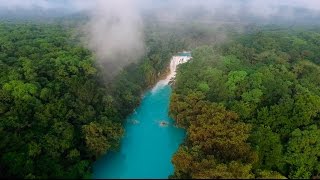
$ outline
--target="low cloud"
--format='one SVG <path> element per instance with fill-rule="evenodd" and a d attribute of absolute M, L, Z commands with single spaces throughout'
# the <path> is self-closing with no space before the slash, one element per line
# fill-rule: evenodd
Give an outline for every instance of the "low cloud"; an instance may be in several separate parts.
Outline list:
<path fill-rule="evenodd" d="M 138 11 L 133 2 L 128 0 L 120 0 L 116 1 L 106 0 L 95 0 L 95 3 L 90 5 L 92 9 L 88 11 L 89 18 L 89 22 L 82 27 L 85 33 L 88 47 L 95 53 L 99 63 L 103 64 L 110 73 L 114 74 L 119 71 L 123 67 L 135 61 L 144 54 L 144 44 L 143 23 Z"/>
<path fill-rule="evenodd" d="M 256 18 L 262 20 L 271 20 L 275 19 L 294 20 L 301 18 L 302 14 L 296 14 L 302 9 L 307 10 L 308 14 L 303 16 L 302 20 L 319 15 L 320 7 L 320 0 L 227 0 L 131 0 L 0 0 L 0 9 L 5 9 L 11 11 L 16 11 L 20 9 L 35 10 L 43 9 L 47 10 L 54 9 L 62 9 L 63 11 L 78 12 L 83 12 L 89 16 L 89 21 L 81 27 L 86 37 L 86 46 L 95 53 L 99 63 L 103 64 L 111 74 L 114 74 L 126 65 L 139 59 L 144 53 L 144 33 L 143 15 L 148 14 L 156 20 L 169 21 L 174 22 L 180 20 L 187 22 L 191 20 L 200 21 L 215 21 L 213 20 L 237 22 Z"/>

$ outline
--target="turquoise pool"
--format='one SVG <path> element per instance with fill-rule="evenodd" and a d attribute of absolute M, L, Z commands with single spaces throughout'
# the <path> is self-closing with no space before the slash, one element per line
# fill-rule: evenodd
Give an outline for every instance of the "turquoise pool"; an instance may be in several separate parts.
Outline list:
<path fill-rule="evenodd" d="M 145 95 L 140 106 L 135 110 L 137 111 L 128 117 L 128 122 L 125 127 L 126 133 L 121 144 L 120 152 L 114 153 L 109 153 L 104 156 L 94 164 L 94 169 L 93 178 L 99 179 L 100 178 L 168 178 L 169 175 L 173 174 L 174 170 L 171 160 L 172 157 L 177 150 L 179 146 L 183 141 L 185 136 L 185 130 L 173 126 L 173 120 L 168 116 L 170 95 L 171 95 L 171 86 L 167 85 L 153 92 L 148 91 Z M 160 121 L 165 121 L 170 124 L 167 126 L 160 126 Z"/>
<path fill-rule="evenodd" d="M 182 52 L 177 54 L 179 55 L 177 56 L 186 56 L 191 57 L 191 52 Z"/>

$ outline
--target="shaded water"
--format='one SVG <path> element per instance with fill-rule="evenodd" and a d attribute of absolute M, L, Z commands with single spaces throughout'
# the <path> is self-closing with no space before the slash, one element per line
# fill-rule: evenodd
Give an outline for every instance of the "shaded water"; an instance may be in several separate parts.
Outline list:
<path fill-rule="evenodd" d="M 185 134 L 184 130 L 174 127 L 172 119 L 168 116 L 170 95 L 171 95 L 171 87 L 168 85 L 164 85 L 147 92 L 142 100 L 141 105 L 136 110 L 136 112 L 129 116 L 125 127 L 126 132 L 121 144 L 120 152 L 107 154 L 94 164 L 94 171 L 93 178 L 168 178 L 169 175 L 173 174 L 174 169 L 170 159 L 177 150 L 179 146 L 183 141 Z M 169 125 L 161 126 L 161 121 L 169 123 Z"/>
<path fill-rule="evenodd" d="M 177 56 L 184 56 L 191 57 L 191 52 L 182 52 L 177 54 L 179 55 Z"/>

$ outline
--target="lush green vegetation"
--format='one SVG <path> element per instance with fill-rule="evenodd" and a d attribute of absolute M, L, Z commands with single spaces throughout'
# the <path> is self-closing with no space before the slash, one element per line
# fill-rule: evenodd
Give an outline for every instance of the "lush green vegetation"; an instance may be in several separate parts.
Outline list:
<path fill-rule="evenodd" d="M 76 40 L 71 39 L 67 29 L 57 25 L 13 24 L 1 24 L 0 28 L 1 40 L 0 68 L 1 75 L 0 104 L 1 172 L 2 177 L 46 178 L 51 177 L 88 177 L 90 173 L 90 162 L 107 150 L 116 148 L 123 133 L 120 118 L 114 113 L 116 109 L 105 94 L 105 87 L 99 82 L 98 71 L 94 66 L 91 53 L 77 44 Z"/>
<path fill-rule="evenodd" d="M 102 81 L 102 73 L 103 67 L 97 66 L 90 51 L 82 47 L 78 37 L 74 36 L 74 27 L 60 24 L 38 24 L 22 22 L 18 23 L 0 23 L 0 153 L 0 177 L 39 178 L 77 178 L 90 177 L 92 162 L 107 151 L 118 149 L 119 142 L 124 132 L 122 125 L 124 118 L 139 104 L 140 96 L 144 89 L 151 85 L 164 73 L 172 52 L 182 49 L 183 44 L 171 36 L 161 36 L 156 33 L 147 33 L 147 41 L 148 51 L 139 63 L 130 65 L 111 81 L 106 84 Z"/>
<path fill-rule="evenodd" d="M 114 78 L 112 82 L 108 84 L 110 88 L 109 87 L 109 92 L 116 103 L 118 113 L 121 117 L 123 119 L 138 105 L 141 99 L 141 96 L 144 90 L 151 87 L 160 79 L 167 75 L 169 66 L 170 60 L 173 54 L 184 49 L 185 43 L 179 39 L 179 37 L 174 33 L 166 32 L 168 33 L 162 33 L 165 31 L 164 28 L 160 28 L 148 27 L 145 32 L 146 36 L 146 41 L 147 51 L 145 55 L 138 63 L 130 65 L 123 70 L 118 76 Z"/>
<path fill-rule="evenodd" d="M 186 141 L 179 149 L 173 158 L 175 172 L 172 178 L 300 178 L 319 177 L 320 173 L 320 65 L 320 29 L 312 30 L 291 30 L 263 31 L 242 35 L 234 41 L 221 46 L 204 46 L 197 48 L 192 52 L 193 60 L 180 66 L 170 106 L 171 114 L 179 126 L 184 127 L 188 132 Z M 83 47 L 74 32 L 75 22 L 67 23 L 12 23 L 0 23 L 0 177 L 41 178 L 77 178 L 90 177 L 92 162 L 106 152 L 118 150 L 119 141 L 125 132 L 122 126 L 124 118 L 139 104 L 141 93 L 166 74 L 171 55 L 185 47 L 195 47 L 221 41 L 218 30 L 192 25 L 188 28 L 174 27 L 148 26 L 145 33 L 146 37 L 147 53 L 137 63 L 129 65 L 108 83 L 103 82 L 103 67 L 96 65 L 92 53 Z"/>
<path fill-rule="evenodd" d="M 266 30 L 243 35 L 234 41 L 223 46 L 205 46 L 197 48 L 192 52 L 193 60 L 180 66 L 178 72 L 170 106 L 171 114 L 179 126 L 184 127 L 187 131 L 187 138 L 173 158 L 175 172 L 172 178 L 303 178 L 320 177 L 320 65 L 320 29 L 297 30 Z"/>

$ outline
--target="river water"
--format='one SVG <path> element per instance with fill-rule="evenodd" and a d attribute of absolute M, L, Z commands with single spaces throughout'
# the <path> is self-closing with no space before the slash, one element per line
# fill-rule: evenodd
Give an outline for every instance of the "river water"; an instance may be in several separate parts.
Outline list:
<path fill-rule="evenodd" d="M 174 168 L 171 162 L 171 158 L 177 150 L 179 146 L 183 141 L 185 137 L 185 131 L 174 126 L 174 121 L 168 116 L 170 97 L 172 89 L 168 84 L 169 80 L 174 77 L 176 68 L 178 64 L 185 62 L 190 59 L 185 59 L 181 61 L 181 57 L 172 57 L 170 68 L 171 73 L 165 80 L 159 81 L 157 85 L 151 90 L 146 92 L 139 107 L 127 118 L 127 122 L 125 125 L 125 135 L 121 142 L 120 152 L 110 152 L 94 163 L 93 171 L 93 178 L 97 179 L 134 178 L 166 178 L 174 172 Z"/>

